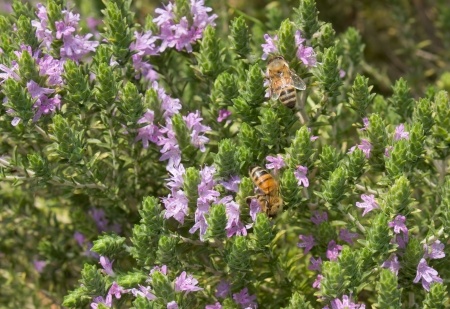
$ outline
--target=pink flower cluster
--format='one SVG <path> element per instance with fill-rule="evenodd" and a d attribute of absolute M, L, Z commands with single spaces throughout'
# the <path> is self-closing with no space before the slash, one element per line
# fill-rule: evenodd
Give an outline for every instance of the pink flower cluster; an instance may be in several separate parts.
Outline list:
<path fill-rule="evenodd" d="M 112 308 L 114 297 L 119 300 L 123 294 L 131 294 L 135 297 L 139 296 L 145 298 L 150 301 L 157 299 L 152 290 L 151 286 L 145 286 L 140 284 L 135 288 L 125 289 L 114 281 L 110 287 L 106 297 L 100 296 L 94 298 L 90 305 L 92 309 L 97 309 L 100 303 L 108 308 Z M 184 271 L 177 277 L 176 277 L 173 283 L 174 292 L 183 292 L 188 293 L 203 290 L 203 288 L 197 286 L 198 280 Z M 112 269 L 112 264 L 107 257 L 101 257 L 100 262 L 108 276 L 114 277 L 115 275 Z M 155 272 L 159 272 L 166 277 L 168 272 L 166 264 L 160 267 L 156 265 L 150 272 L 149 277 L 146 281 L 151 283 L 152 279 L 151 278 Z M 174 309 L 179 307 L 175 300 L 167 303 L 167 308 L 171 308 Z"/>
<path fill-rule="evenodd" d="M 298 29 L 295 34 L 295 42 L 297 46 L 297 50 L 296 55 L 298 59 L 302 61 L 305 66 L 310 67 L 315 67 L 317 64 L 316 55 L 313 48 L 304 44 L 307 39 L 301 38 L 301 33 Z M 276 35 L 273 37 L 265 33 L 264 37 L 265 43 L 261 45 L 263 50 L 262 59 L 265 60 L 268 58 L 269 54 L 279 53 L 277 45 L 278 41 L 278 36 Z"/>

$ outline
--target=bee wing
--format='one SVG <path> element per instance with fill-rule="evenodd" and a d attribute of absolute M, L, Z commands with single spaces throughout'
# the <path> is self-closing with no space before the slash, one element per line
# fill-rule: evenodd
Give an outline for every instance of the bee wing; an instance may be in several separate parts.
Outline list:
<path fill-rule="evenodd" d="M 295 72 L 291 71 L 291 74 L 292 84 L 296 89 L 300 90 L 304 90 L 306 89 L 306 85 L 305 83 Z"/>

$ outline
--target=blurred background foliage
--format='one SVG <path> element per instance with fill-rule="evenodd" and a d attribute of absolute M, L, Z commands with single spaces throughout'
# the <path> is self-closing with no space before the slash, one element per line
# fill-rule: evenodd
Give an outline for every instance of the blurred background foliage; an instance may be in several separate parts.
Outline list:
<path fill-rule="evenodd" d="M 392 94 L 391 85 L 401 77 L 406 79 L 415 97 L 423 96 L 430 84 L 439 89 L 450 91 L 450 62 L 448 49 L 450 48 L 450 7 L 447 0 L 388 0 L 368 1 L 346 0 L 316 0 L 321 21 L 331 23 L 338 36 L 350 27 L 355 27 L 360 33 L 365 46 L 363 67 L 364 75 L 370 78 L 369 84 L 373 84 L 375 92 L 386 96 Z M 0 299 L 7 300 L 9 306 L 19 308 L 47 307 L 61 303 L 62 297 L 76 285 L 82 264 L 87 260 L 93 258 L 86 255 L 87 244 L 78 245 L 73 237 L 74 226 L 84 226 L 83 232 L 89 241 L 95 239 L 98 232 L 94 220 L 80 224 L 68 221 L 69 215 L 63 211 L 65 203 L 80 205 L 79 214 L 71 214 L 71 218 L 83 220 L 90 206 L 83 201 L 66 199 L 63 192 L 56 194 L 54 198 L 46 200 L 43 208 L 41 199 L 35 197 L 35 191 L 24 192 L 21 186 L 14 188 L 4 183 L 0 183 L 2 210 L 0 217 L 2 224 L 0 255 L 0 279 L 4 284 L 0 291 Z M 243 15 L 252 29 L 254 42 L 262 44 L 264 32 L 278 29 L 281 22 L 293 13 L 293 7 L 298 7 L 298 0 L 291 1 L 233 0 L 205 1 L 219 17 L 217 21 L 218 32 L 225 40 L 229 33 L 228 28 L 230 20 L 237 16 Z M 143 25 L 148 16 L 154 16 L 154 9 L 161 6 L 161 1 L 135 0 L 133 4 L 136 21 Z M 79 9 L 84 21 L 89 17 L 98 18 L 104 6 L 100 0 L 91 1 L 79 0 L 73 2 L 73 6 Z M 52 260 L 46 259 L 55 271 L 38 274 L 29 261 L 23 260 L 24 256 L 19 253 L 25 251 L 36 252 L 36 262 L 42 257 L 56 257 Z M 136 215 L 122 218 L 123 234 L 129 234 L 130 228 L 139 218 Z M 0 9 L 8 15 L 11 9 L 7 1 L 1 1 Z M 59 235 L 61 240 L 46 241 L 41 235 Z M 37 222 L 45 222 L 45 226 L 35 227 Z M 60 299 L 54 299 L 52 295 L 60 295 Z M 16 216 L 25 212 L 27 216 Z M 47 294 L 41 291 L 51 291 Z M 86 23 L 83 28 L 88 29 Z"/>

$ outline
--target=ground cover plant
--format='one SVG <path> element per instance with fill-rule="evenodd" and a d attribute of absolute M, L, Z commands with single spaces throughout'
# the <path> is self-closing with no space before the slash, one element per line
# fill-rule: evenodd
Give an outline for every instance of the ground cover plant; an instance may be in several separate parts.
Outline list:
<path fill-rule="evenodd" d="M 300 0 L 287 11 L 267 8 L 263 17 L 202 0 L 162 2 L 143 20 L 134 14 L 138 8 L 127 0 L 104 1 L 100 6 L 101 19 L 87 19 L 78 13 L 84 7 L 53 0 L 35 5 L 14 0 L 11 13 L 0 17 L 0 76 L 2 100 L 0 118 L 1 235 L 0 250 L 0 306 L 8 308 L 62 307 L 77 308 L 449 308 L 447 285 L 450 274 L 447 245 L 450 231 L 450 180 L 448 170 L 450 135 L 450 108 L 444 64 L 433 67 L 433 74 L 417 79 L 418 74 L 431 66 L 429 62 L 391 83 L 384 73 L 363 59 L 365 44 L 357 28 L 349 27 L 337 34 L 332 24 L 322 21 L 314 0 Z M 449 12 L 444 3 L 437 2 L 436 39 L 446 46 Z M 432 54 L 445 63 L 449 53 Z M 411 90 L 408 80 L 424 87 Z M 283 68 L 276 72 L 274 58 Z"/>

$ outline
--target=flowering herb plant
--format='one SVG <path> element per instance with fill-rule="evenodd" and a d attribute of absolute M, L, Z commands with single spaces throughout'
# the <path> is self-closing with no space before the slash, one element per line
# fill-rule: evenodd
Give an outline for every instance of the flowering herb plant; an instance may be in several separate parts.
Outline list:
<path fill-rule="evenodd" d="M 143 22 L 137 23 L 129 0 L 105 1 L 102 20 L 86 22 L 62 0 L 48 0 L 45 4 L 31 5 L 14 0 L 11 16 L 0 16 L 0 76 L 2 101 L 0 119 L 0 158 L 2 215 L 1 278 L 6 284 L 0 304 L 11 308 L 60 304 L 69 308 L 355 308 L 449 307 L 446 282 L 450 275 L 446 257 L 450 226 L 450 179 L 447 175 L 450 138 L 450 106 L 447 92 L 432 87 L 420 98 L 414 98 L 405 79 L 399 79 L 392 87 L 393 94 L 386 98 L 374 92 L 363 70 L 363 43 L 357 30 L 351 27 L 338 36 L 330 24 L 320 21 L 315 0 L 302 0 L 287 19 L 265 24 L 243 13 L 229 21 L 202 0 L 176 0 L 163 3 Z M 267 72 L 267 60 L 279 55 L 289 69 L 278 76 L 289 81 L 288 71 L 301 77 L 307 89 L 297 92 L 296 108 L 288 109 L 271 95 L 273 79 Z M 271 206 L 274 196 L 283 206 L 270 218 L 262 209 Z M 260 176 L 272 179 L 270 193 L 261 193 Z M 257 165 L 263 169 L 259 177 L 250 177 L 248 170 Z"/>

